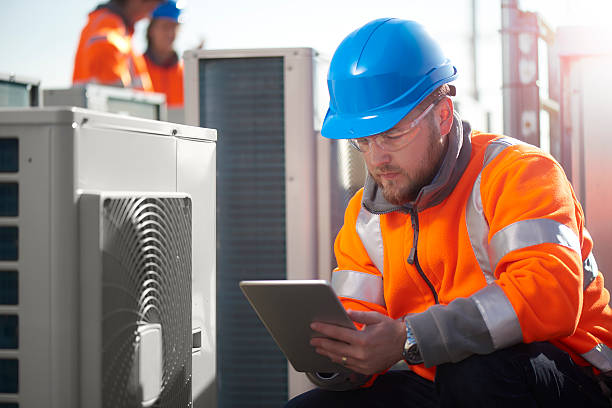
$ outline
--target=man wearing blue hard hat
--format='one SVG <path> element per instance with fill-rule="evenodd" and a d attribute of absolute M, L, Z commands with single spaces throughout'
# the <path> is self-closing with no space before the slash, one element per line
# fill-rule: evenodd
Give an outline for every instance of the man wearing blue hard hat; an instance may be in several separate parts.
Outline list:
<path fill-rule="evenodd" d="M 310 327 L 320 335 L 311 339 L 311 346 L 345 369 L 336 373 L 307 373 L 317 388 L 290 400 L 287 407 L 611 407 L 609 380 L 612 370 L 612 308 L 592 251 L 593 243 L 584 225 L 584 214 L 560 165 L 548 154 L 510 137 L 474 131 L 454 110 L 452 83 L 458 72 L 426 29 L 416 22 L 390 18 L 374 20 L 348 35 L 335 51 L 328 74 L 330 105 L 322 127 L 322 136 L 333 139 L 346 139 L 361 153 L 369 172 L 364 186 L 350 201 L 334 248 L 338 267 L 333 271 L 331 284 L 359 331 L 315 321 Z"/>
<path fill-rule="evenodd" d="M 169 107 L 174 108 L 179 108 L 183 106 L 184 97 L 183 92 L 183 62 L 174 50 L 174 44 L 180 25 L 181 10 L 175 1 L 166 1 L 153 11 L 147 31 L 148 47 L 144 56 L 154 91 L 166 94 L 166 100 Z"/>

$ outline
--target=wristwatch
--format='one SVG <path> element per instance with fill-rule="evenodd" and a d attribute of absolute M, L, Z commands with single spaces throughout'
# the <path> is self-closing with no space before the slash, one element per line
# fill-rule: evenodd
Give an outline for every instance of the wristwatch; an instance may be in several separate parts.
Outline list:
<path fill-rule="evenodd" d="M 424 362 L 420 352 L 417 342 L 412 329 L 408 320 L 409 319 L 405 319 L 406 335 L 406 340 L 404 346 L 403 353 L 403 357 L 406 362 L 410 365 L 420 364 Z"/>

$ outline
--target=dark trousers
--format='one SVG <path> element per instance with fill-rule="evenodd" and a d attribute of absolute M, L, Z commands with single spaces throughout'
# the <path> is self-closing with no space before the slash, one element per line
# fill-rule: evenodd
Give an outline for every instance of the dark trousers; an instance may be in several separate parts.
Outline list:
<path fill-rule="evenodd" d="M 493 407 L 497 408 L 510 407 L 516 408 L 547 407 L 611 407 L 610 401 L 604 394 L 598 382 L 589 370 L 574 364 L 568 354 L 549 343 L 521 344 L 486 355 L 474 355 L 458 363 L 438 365 L 435 382 L 428 381 L 409 371 L 392 371 L 380 376 L 370 388 L 339 392 L 316 389 L 300 395 L 288 402 L 285 408 L 312 407 L 320 408 L 363 407 Z"/>

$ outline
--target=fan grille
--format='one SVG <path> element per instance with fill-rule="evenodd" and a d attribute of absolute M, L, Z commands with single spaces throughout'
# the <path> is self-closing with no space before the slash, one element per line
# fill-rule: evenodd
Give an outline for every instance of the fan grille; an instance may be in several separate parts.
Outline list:
<path fill-rule="evenodd" d="M 134 374 L 137 365 L 136 348 L 139 324 L 158 323 L 162 325 L 163 355 L 163 368 L 161 394 L 153 407 L 191 407 L 191 204 L 189 198 L 167 197 L 161 198 L 135 197 L 130 198 L 106 198 L 103 203 L 103 315 L 102 328 L 103 334 L 102 377 L 103 407 L 109 408 L 142 406 L 142 394 Z"/>

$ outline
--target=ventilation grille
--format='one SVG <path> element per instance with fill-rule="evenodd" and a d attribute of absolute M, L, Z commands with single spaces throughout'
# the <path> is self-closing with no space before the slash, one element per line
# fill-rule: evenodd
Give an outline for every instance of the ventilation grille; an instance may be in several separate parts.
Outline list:
<path fill-rule="evenodd" d="M 25 107 L 30 106 L 30 91 L 29 89 L 30 85 L 22 83 L 0 80 L 0 107 Z"/>
<path fill-rule="evenodd" d="M 330 195 L 330 217 L 329 222 L 331 234 L 330 241 L 333 243 L 344 222 L 344 213 L 350 200 L 359 189 L 363 187 L 367 172 L 365 164 L 361 154 L 356 150 L 345 140 L 329 140 L 331 150 L 330 175 L 331 179 L 329 195 Z M 332 269 L 337 266 L 335 256 L 332 251 L 331 258 Z"/>
<path fill-rule="evenodd" d="M 200 59 L 200 126 L 218 129 L 217 156 L 217 353 L 218 396 L 219 407 L 265 407 L 282 406 L 287 399 L 287 364 L 286 360 L 239 290 L 239 281 L 245 279 L 286 279 L 285 179 L 284 62 L 282 57 Z"/>
<path fill-rule="evenodd" d="M 191 403 L 191 204 L 188 198 L 108 198 L 103 201 L 103 321 L 102 325 L 103 335 L 102 377 L 103 407 L 110 408 L 142 406 L 142 391 L 134 377 L 134 369 L 138 365 L 135 345 L 139 342 L 138 328 L 144 324 L 160 324 L 162 328 L 163 360 L 162 388 L 154 407 L 189 407 Z"/>
<path fill-rule="evenodd" d="M 350 200 L 356 192 L 364 186 L 367 171 L 362 155 L 345 140 L 337 140 L 338 146 L 337 157 L 339 182 L 340 186 L 339 190 L 344 193 L 341 210 L 337 212 L 343 216 L 346 208 Z M 342 225 L 342 222 L 338 224 Z"/>

